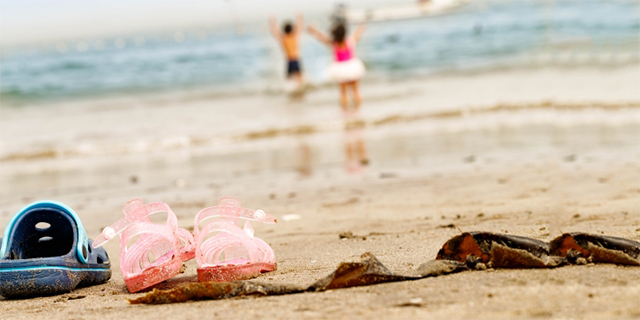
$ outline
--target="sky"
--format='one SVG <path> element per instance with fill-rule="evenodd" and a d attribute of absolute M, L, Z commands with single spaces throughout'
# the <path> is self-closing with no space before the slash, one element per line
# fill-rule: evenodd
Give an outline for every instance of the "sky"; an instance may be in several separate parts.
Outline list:
<path fill-rule="evenodd" d="M 271 13 L 280 16 L 291 16 L 297 11 L 301 11 L 307 15 L 317 17 L 329 13 L 338 1 L 278 0 L 101 0 L 0 0 L 0 42 L 3 47 L 59 41 L 87 40 L 103 36 L 115 36 L 158 31 L 174 32 L 198 28 L 211 28 L 234 25 L 235 19 L 245 23 L 255 23 L 266 20 Z M 347 0 L 342 2 L 354 8 L 366 8 L 384 5 L 392 5 L 416 2 L 412 0 Z"/>

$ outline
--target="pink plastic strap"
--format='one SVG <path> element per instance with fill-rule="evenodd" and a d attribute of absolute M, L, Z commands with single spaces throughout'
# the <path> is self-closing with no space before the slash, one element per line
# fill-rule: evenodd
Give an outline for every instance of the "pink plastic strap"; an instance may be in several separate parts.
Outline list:
<path fill-rule="evenodd" d="M 161 264 L 172 259 L 176 253 L 176 248 L 179 248 L 179 244 L 170 227 L 169 226 L 157 225 L 149 223 L 141 223 L 129 227 L 121 236 L 121 252 L 120 267 L 124 277 L 127 278 L 142 271 L 146 268 Z M 132 246 L 127 248 L 128 241 L 136 236 L 140 236 Z M 150 252 L 156 260 L 153 263 L 149 260 Z"/>
<path fill-rule="evenodd" d="M 183 262 L 192 259 L 195 254 L 195 242 L 190 232 L 184 229 L 178 228 L 176 215 L 165 203 L 156 203 L 146 204 L 141 200 L 136 198 L 126 203 L 123 207 L 124 217 L 116 222 L 112 226 L 105 228 L 100 236 L 94 241 L 93 246 L 98 247 L 119 234 L 121 250 L 120 257 L 120 267 L 125 280 L 134 276 L 148 268 L 162 265 L 172 260 L 178 255 Z M 167 219 L 165 224 L 157 224 L 152 222 L 148 216 L 161 212 L 167 212 Z M 137 236 L 139 238 L 127 249 L 128 242 Z"/>
<path fill-rule="evenodd" d="M 267 214 L 261 210 L 254 210 L 242 208 L 240 205 L 240 201 L 235 198 L 229 197 L 224 197 L 219 201 L 219 205 L 203 209 L 195 216 L 195 222 L 194 233 L 198 233 L 199 229 L 198 225 L 207 219 L 216 218 L 236 219 L 240 218 L 269 224 L 273 224 L 277 223 L 277 219 L 274 217 Z"/>
<path fill-rule="evenodd" d="M 196 238 L 196 242 L 201 244 L 196 249 L 196 258 L 200 267 L 205 266 L 223 264 L 228 258 L 222 260 L 220 258 L 223 252 L 233 247 L 244 247 L 241 252 L 234 252 L 238 255 L 242 256 L 249 262 L 254 263 L 258 261 L 257 247 L 253 241 L 253 229 L 247 220 L 248 228 L 245 224 L 245 230 L 241 229 L 235 224 L 231 222 L 222 220 L 212 221 L 206 225 Z M 209 239 L 203 240 L 209 235 L 215 232 L 219 232 Z"/>
<path fill-rule="evenodd" d="M 254 241 L 258 250 L 260 254 L 260 255 L 257 259 L 260 261 L 272 264 L 275 264 L 275 255 L 273 249 L 265 242 L 262 239 L 258 238 L 254 238 Z"/>
<path fill-rule="evenodd" d="M 173 227 L 177 227 L 177 220 L 175 215 L 168 205 L 161 203 L 157 203 L 145 204 L 140 198 L 136 198 L 123 205 L 123 211 L 125 216 L 110 226 L 105 228 L 98 238 L 94 240 L 92 247 L 96 248 L 101 246 L 108 241 L 112 239 L 133 224 L 137 222 L 151 222 L 149 215 L 160 212 L 168 212 L 167 224 Z"/>
<path fill-rule="evenodd" d="M 266 223 L 277 223 L 276 219 L 260 210 L 243 209 L 240 205 L 240 201 L 234 198 L 227 197 L 220 200 L 219 205 L 201 210 L 195 217 L 195 224 L 196 258 L 200 268 L 204 267 L 231 264 L 255 263 L 260 262 L 275 263 L 275 257 L 272 249 L 260 239 L 254 237 L 254 230 L 249 221 L 246 221 L 244 228 L 240 228 L 236 223 L 238 218 Z M 200 231 L 198 225 L 211 218 L 223 218 L 219 220 L 208 221 Z M 218 233 L 210 237 L 209 236 L 214 233 Z M 230 259 L 229 255 L 235 257 Z M 221 258 L 224 252 L 225 257 Z"/>

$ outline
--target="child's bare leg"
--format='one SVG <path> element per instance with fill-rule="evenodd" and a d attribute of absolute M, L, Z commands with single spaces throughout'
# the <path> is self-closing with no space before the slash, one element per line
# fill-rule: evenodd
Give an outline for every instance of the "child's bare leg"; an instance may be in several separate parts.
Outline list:
<path fill-rule="evenodd" d="M 302 75 L 301 72 L 296 72 L 294 76 L 296 81 L 297 81 L 298 85 L 301 85 L 303 81 Z"/>
<path fill-rule="evenodd" d="M 359 93 L 358 84 L 359 86 L 359 81 L 356 81 L 352 82 L 353 95 L 355 108 L 356 112 L 358 110 L 361 102 L 361 98 Z"/>
<path fill-rule="evenodd" d="M 354 149 L 353 145 L 349 142 L 348 141 L 345 145 L 346 150 L 347 160 L 349 162 L 354 161 L 356 158 L 354 153 Z"/>
<path fill-rule="evenodd" d="M 358 150 L 360 162 L 363 165 L 368 165 L 369 163 L 365 144 L 363 140 L 361 139 L 359 139 L 357 143 Z"/>
<path fill-rule="evenodd" d="M 344 112 L 347 112 L 348 101 L 347 94 L 347 83 L 340 83 L 341 99 L 341 105 L 343 109 Z"/>

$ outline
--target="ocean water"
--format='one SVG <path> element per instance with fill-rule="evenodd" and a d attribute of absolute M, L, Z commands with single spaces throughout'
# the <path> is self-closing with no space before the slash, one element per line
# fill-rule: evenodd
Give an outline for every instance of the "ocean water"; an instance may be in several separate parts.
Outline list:
<path fill-rule="evenodd" d="M 502 0 L 498 1 L 475 1 L 447 15 L 420 19 L 370 24 L 356 52 L 368 69 L 366 81 L 401 79 L 444 72 L 470 71 L 535 64 L 555 63 L 636 62 L 640 60 L 640 0 Z M 17 48 L 4 48 L 0 64 L 0 94 L 4 101 L 50 100 L 101 95 L 196 88 L 207 88 L 215 92 L 231 94 L 278 92 L 282 87 L 285 63 L 280 48 L 270 36 L 265 24 L 248 28 L 241 37 L 230 31 L 199 30 L 158 34 L 137 34 L 105 39 L 89 39 Z M 301 39 L 302 67 L 309 82 L 320 85 L 329 82 L 324 71 L 332 59 L 329 50 L 306 34 Z"/>

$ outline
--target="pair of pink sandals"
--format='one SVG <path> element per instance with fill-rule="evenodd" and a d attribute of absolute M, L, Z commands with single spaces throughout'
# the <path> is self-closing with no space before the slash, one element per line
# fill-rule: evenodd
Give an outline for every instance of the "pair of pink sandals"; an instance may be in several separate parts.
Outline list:
<path fill-rule="evenodd" d="M 133 199 L 123 206 L 124 217 L 105 229 L 92 245 L 95 249 L 119 234 L 121 243 L 120 268 L 129 291 L 136 292 L 166 280 L 180 273 L 182 263 L 196 257 L 198 265 L 197 273 L 199 281 L 214 281 L 221 282 L 254 278 L 261 273 L 277 270 L 273 249 L 261 239 L 254 237 L 254 230 L 248 220 L 272 224 L 277 223 L 276 219 L 260 210 L 253 210 L 242 208 L 238 199 L 226 197 L 220 200 L 218 205 L 201 210 L 195 217 L 194 236 L 187 230 L 178 227 L 177 218 L 168 205 L 164 203 L 145 204 L 141 199 Z M 167 212 L 167 220 L 164 225 L 151 222 L 150 215 L 162 212 Z M 247 219 L 243 229 L 239 228 L 238 219 Z M 128 243 L 137 237 L 133 243 Z"/>

